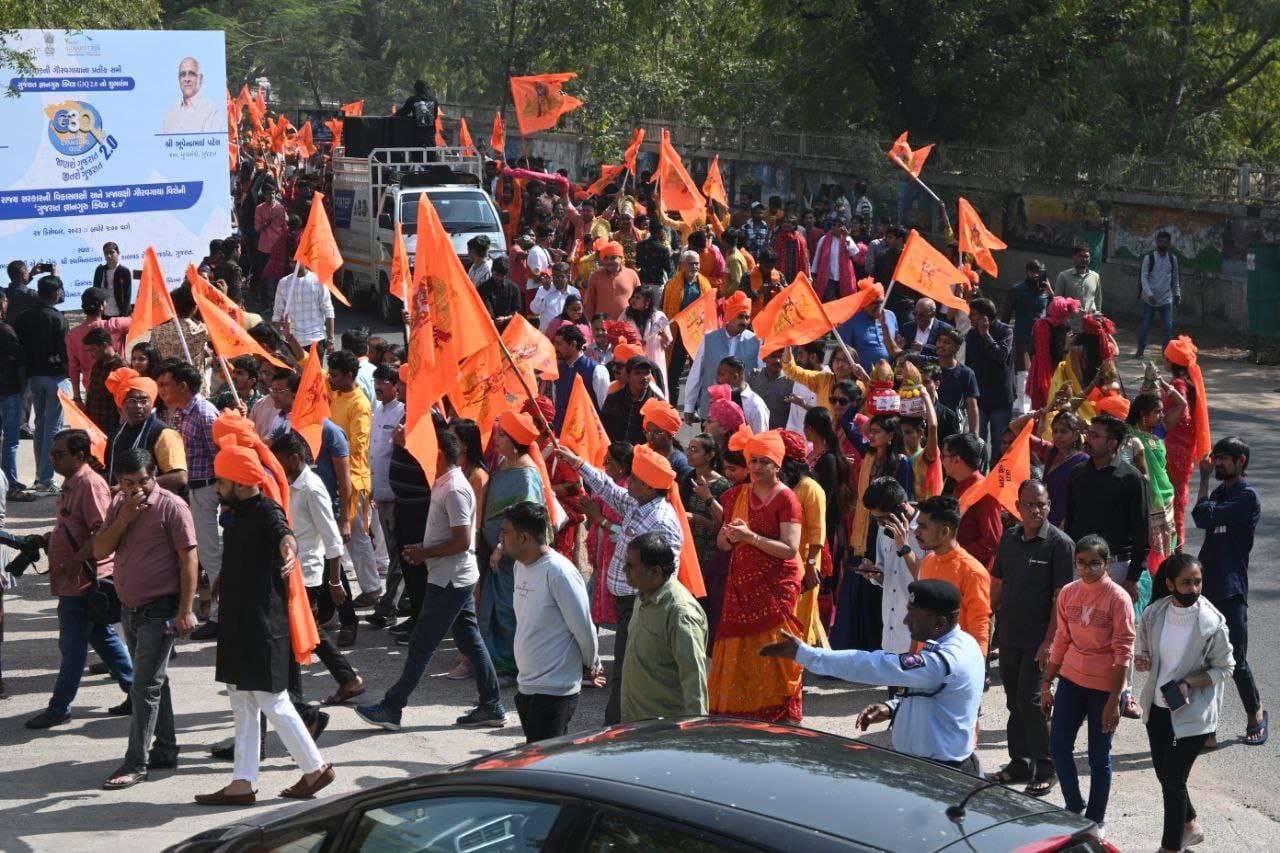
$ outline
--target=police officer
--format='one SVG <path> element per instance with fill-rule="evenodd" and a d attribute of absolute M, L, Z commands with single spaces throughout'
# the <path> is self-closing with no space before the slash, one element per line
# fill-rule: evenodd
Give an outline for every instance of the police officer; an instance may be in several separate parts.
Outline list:
<path fill-rule="evenodd" d="M 882 651 L 832 651 L 811 647 L 784 630 L 784 639 L 760 649 L 761 656 L 788 658 L 816 673 L 856 683 L 906 688 L 887 702 L 870 705 L 860 713 L 855 724 L 862 731 L 874 723 L 892 719 L 892 745 L 898 751 L 941 763 L 980 776 L 974 741 L 984 682 L 985 660 L 976 641 L 958 627 L 961 598 L 959 590 L 950 582 L 932 579 L 912 582 L 908 588 L 908 604 L 904 621 L 914 641 L 924 643 L 923 651 L 898 654 Z"/>

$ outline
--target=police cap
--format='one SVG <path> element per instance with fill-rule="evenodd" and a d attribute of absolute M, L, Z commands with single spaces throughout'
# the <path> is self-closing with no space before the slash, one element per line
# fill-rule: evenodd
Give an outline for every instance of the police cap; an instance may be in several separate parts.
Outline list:
<path fill-rule="evenodd" d="M 961 604 L 961 595 L 956 586 L 946 580 L 928 579 L 915 581 L 908 585 L 908 603 L 911 607 L 940 614 L 949 615 L 959 612 Z"/>

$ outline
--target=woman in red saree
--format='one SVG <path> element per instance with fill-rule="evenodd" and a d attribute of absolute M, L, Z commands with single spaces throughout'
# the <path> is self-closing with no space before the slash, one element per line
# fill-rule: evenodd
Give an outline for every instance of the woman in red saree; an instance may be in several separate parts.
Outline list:
<path fill-rule="evenodd" d="M 781 638 L 782 630 L 801 635 L 805 629 L 794 613 L 801 590 L 802 575 L 797 557 L 803 513 L 796 495 L 776 478 L 784 456 L 784 444 L 779 431 L 770 431 L 747 440 L 743 449 L 750 471 L 750 480 L 727 491 L 720 499 L 727 518 L 716 543 L 721 550 L 731 552 L 729 573 L 712 655 L 709 689 L 711 713 L 777 722 L 799 723 L 802 717 L 802 668 L 787 659 L 759 657 L 760 648 Z"/>

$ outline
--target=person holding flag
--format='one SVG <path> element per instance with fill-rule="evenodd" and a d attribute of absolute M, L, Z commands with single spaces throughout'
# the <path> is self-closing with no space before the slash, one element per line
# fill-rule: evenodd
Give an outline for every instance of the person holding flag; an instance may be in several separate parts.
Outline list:
<path fill-rule="evenodd" d="M 706 417 L 711 400 L 708 389 L 717 383 L 717 372 L 723 359 L 730 356 L 737 357 L 743 364 L 744 373 L 749 373 L 761 367 L 761 341 L 751 329 L 751 301 L 745 292 L 738 291 L 724 301 L 725 323 L 723 327 L 707 333 L 694 356 L 685 390 L 683 406 L 685 421 L 691 424 Z M 677 376 L 673 370 L 671 375 L 673 379 Z"/>

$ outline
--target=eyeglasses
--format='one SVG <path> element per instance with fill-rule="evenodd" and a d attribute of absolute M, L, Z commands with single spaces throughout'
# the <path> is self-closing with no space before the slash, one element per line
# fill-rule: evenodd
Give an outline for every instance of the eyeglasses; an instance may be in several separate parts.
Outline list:
<path fill-rule="evenodd" d="M 1107 564 L 1105 561 L 1099 559 L 1089 560 L 1076 559 L 1076 563 L 1077 567 L 1090 569 L 1095 571 L 1099 571 L 1105 568 Z"/>
<path fill-rule="evenodd" d="M 836 405 L 847 405 L 852 401 L 848 398 L 840 397 L 831 397 L 831 402 Z"/>

